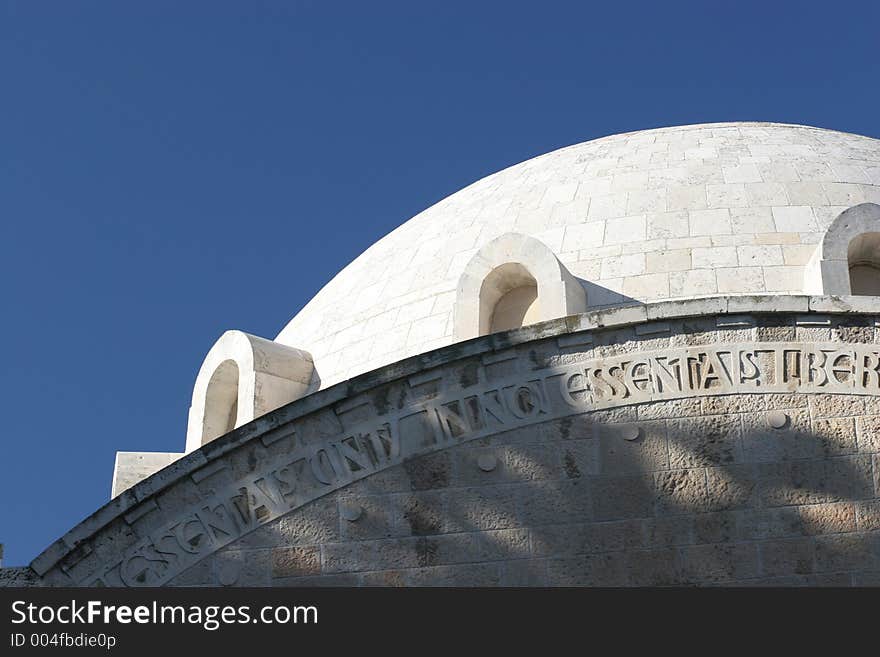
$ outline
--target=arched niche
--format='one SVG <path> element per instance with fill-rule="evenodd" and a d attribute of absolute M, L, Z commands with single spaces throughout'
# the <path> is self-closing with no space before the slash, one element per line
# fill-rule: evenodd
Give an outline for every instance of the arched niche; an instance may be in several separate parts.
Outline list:
<path fill-rule="evenodd" d="M 547 246 L 535 238 L 517 233 L 507 233 L 487 243 L 469 261 L 459 280 L 454 310 L 454 330 L 456 339 L 461 340 L 586 311 L 586 294 L 580 283 L 564 266 Z"/>
<path fill-rule="evenodd" d="M 845 210 L 832 222 L 805 268 L 804 277 L 804 291 L 810 294 L 835 295 L 868 294 L 880 294 L 880 248 L 880 204 L 864 203 Z"/>
<path fill-rule="evenodd" d="M 239 367 L 235 360 L 229 359 L 220 363 L 212 374 L 207 386 L 203 427 L 203 439 L 208 436 L 215 437 L 225 434 L 234 429 L 238 424 Z"/>
<path fill-rule="evenodd" d="M 851 294 L 856 295 L 880 296 L 880 232 L 869 232 L 860 234 L 851 240 L 848 249 L 848 263 Z"/>
<path fill-rule="evenodd" d="M 238 331 L 226 331 L 206 355 L 195 382 L 189 416 L 186 445 L 186 452 L 192 451 L 220 436 L 308 393 L 316 384 L 317 378 L 311 355 L 306 352 Z"/>
<path fill-rule="evenodd" d="M 512 329 L 540 321 L 540 302 L 538 298 L 537 282 L 523 266 L 517 263 L 507 263 L 493 270 L 484 281 L 480 297 L 491 296 L 492 313 L 488 318 L 488 332 L 493 333 Z"/>

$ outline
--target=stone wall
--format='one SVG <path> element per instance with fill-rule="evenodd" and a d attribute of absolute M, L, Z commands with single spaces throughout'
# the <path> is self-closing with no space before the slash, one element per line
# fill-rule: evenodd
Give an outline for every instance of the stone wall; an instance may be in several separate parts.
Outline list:
<path fill-rule="evenodd" d="M 783 299 L 718 299 L 617 309 L 612 313 L 583 315 L 471 341 L 400 363 L 290 404 L 197 450 L 112 501 L 33 561 L 29 575 L 38 585 L 634 585 L 699 584 L 880 585 L 880 309 L 857 313 L 848 301 L 791 297 Z"/>
<path fill-rule="evenodd" d="M 266 586 L 331 585 L 612 585 L 733 584 L 880 585 L 880 500 L 876 499 L 880 464 L 880 403 L 855 396 L 761 395 L 753 394 L 651 403 L 566 418 L 473 441 L 392 468 L 306 506 L 246 536 L 170 582 L 175 585 L 232 584 Z M 777 412 L 786 418 L 783 428 L 772 428 Z"/>

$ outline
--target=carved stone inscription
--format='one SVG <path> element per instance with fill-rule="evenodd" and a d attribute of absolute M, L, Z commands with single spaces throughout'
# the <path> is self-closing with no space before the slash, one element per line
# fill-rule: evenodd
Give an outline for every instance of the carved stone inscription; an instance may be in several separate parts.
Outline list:
<path fill-rule="evenodd" d="M 76 579 L 81 585 L 154 586 L 163 584 L 198 561 L 249 532 L 314 499 L 409 458 L 480 437 L 569 415 L 623 405 L 685 397 L 741 393 L 811 392 L 880 395 L 880 348 L 859 344 L 754 343 L 725 346 L 718 345 L 629 354 L 529 372 L 499 382 L 463 388 L 453 383 L 432 399 L 379 415 L 341 436 L 316 445 L 301 446 L 262 465 L 256 473 L 190 507 L 125 553 L 124 557 L 108 569 Z"/>
<path fill-rule="evenodd" d="M 385 423 L 372 431 L 358 432 L 328 442 L 294 450 L 289 456 L 216 495 L 204 499 L 181 517 L 140 542 L 117 566 L 95 579 L 88 580 L 89 585 L 155 586 L 161 584 L 207 555 L 262 525 L 312 500 L 353 481 L 400 462 L 399 441 L 392 425 Z"/>

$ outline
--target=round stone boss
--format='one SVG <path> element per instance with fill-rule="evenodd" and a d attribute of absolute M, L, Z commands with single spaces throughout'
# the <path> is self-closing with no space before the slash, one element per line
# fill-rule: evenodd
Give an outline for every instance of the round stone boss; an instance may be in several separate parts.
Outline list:
<path fill-rule="evenodd" d="M 363 507 L 357 504 L 345 502 L 347 503 L 341 503 L 339 507 L 339 511 L 342 518 L 348 522 L 352 523 L 357 521 L 362 517 L 364 512 Z"/>
<path fill-rule="evenodd" d="M 770 426 L 775 429 L 781 429 L 785 427 L 790 417 L 785 413 L 781 411 L 771 411 L 767 416 L 767 420 Z"/>

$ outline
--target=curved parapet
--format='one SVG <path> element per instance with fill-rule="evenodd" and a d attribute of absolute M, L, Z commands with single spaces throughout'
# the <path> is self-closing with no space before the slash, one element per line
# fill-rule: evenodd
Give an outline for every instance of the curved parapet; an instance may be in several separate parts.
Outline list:
<path fill-rule="evenodd" d="M 294 401 L 195 450 L 110 502 L 34 559 L 27 581 L 37 585 L 153 586 L 158 585 L 482 584 L 865 583 L 878 568 L 876 517 L 880 453 L 880 349 L 877 345 L 880 300 L 869 298 L 739 296 L 630 306 L 564 318 L 487 336 L 411 358 Z"/>

